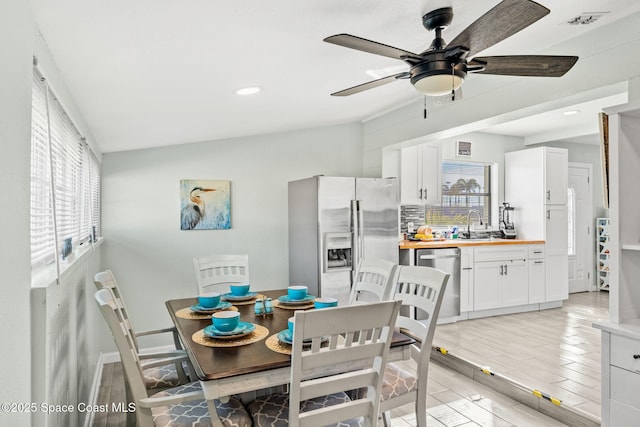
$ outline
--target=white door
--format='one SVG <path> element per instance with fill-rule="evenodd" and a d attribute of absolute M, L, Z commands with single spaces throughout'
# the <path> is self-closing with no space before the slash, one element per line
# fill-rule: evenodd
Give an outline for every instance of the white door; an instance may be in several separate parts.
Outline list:
<path fill-rule="evenodd" d="M 591 180 L 592 164 L 570 163 L 568 180 L 569 192 L 569 211 L 568 216 L 569 224 L 569 292 L 572 293 L 588 291 L 592 290 L 592 278 L 594 242 L 593 227 L 592 223 L 593 219 L 592 191 Z"/>

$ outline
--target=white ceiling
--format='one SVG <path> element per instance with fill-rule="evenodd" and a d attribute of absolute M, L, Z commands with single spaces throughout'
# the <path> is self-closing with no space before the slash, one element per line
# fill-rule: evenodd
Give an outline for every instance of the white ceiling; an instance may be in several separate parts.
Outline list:
<path fill-rule="evenodd" d="M 407 81 L 400 81 L 353 96 L 341 98 L 328 96 L 332 92 L 371 80 L 365 71 L 398 65 L 398 61 L 329 44 L 322 41 L 327 36 L 345 32 L 412 51 L 423 51 L 434 37 L 422 27 L 420 10 L 442 6 L 452 0 L 407 0 L 399 1 L 367 0 L 74 0 L 30 0 L 40 32 L 92 134 L 103 152 L 109 152 L 278 132 L 360 121 L 422 98 Z M 573 54 L 554 50 L 553 45 L 579 36 L 640 10 L 640 3 L 635 0 L 541 0 L 551 10 L 551 14 L 514 36 L 487 50 L 481 54 Z M 444 33 L 445 40 L 450 40 L 474 20 L 499 2 L 495 0 L 453 0 L 454 22 Z M 521 136 L 532 137 L 532 132 L 545 133 L 552 121 L 536 119 L 530 133 L 524 132 L 525 122 L 494 127 L 491 132 L 514 132 L 513 125 Z M 568 25 L 565 21 L 588 12 L 610 12 L 591 25 Z M 244 86 L 260 86 L 263 91 L 256 95 L 239 97 L 233 91 Z M 470 75 L 463 87 L 482 84 L 483 75 Z"/>

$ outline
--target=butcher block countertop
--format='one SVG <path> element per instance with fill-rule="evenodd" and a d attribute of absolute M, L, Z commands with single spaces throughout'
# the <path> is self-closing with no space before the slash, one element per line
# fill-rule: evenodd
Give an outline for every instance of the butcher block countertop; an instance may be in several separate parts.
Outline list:
<path fill-rule="evenodd" d="M 507 245 L 538 244 L 544 244 L 545 240 L 533 240 L 511 239 L 472 240 L 460 239 L 447 239 L 449 240 L 435 241 L 414 241 L 404 240 L 400 241 L 399 246 L 400 249 L 425 249 L 448 248 L 468 246 L 484 246 Z"/>

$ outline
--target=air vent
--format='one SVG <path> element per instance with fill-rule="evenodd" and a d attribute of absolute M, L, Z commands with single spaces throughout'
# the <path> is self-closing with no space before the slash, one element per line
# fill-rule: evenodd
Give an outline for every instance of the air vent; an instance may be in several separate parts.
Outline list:
<path fill-rule="evenodd" d="M 585 12 L 580 15 L 573 18 L 567 21 L 568 24 L 573 25 L 587 25 L 593 23 L 603 16 L 610 12 Z"/>

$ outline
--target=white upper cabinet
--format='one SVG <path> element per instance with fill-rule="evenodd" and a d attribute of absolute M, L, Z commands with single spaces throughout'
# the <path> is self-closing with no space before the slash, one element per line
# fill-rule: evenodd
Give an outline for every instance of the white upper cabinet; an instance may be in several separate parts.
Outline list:
<path fill-rule="evenodd" d="M 401 199 L 401 204 L 435 204 L 440 203 L 440 155 L 438 147 L 426 145 L 419 145 L 402 149 L 401 154 L 401 170 L 400 177 Z"/>
<path fill-rule="evenodd" d="M 545 203 L 549 205 L 566 205 L 568 201 L 568 151 L 565 149 L 556 149 L 545 147 L 544 162 L 545 196 Z"/>

